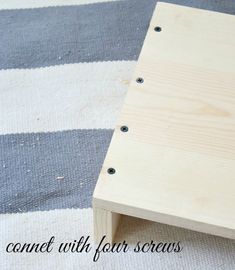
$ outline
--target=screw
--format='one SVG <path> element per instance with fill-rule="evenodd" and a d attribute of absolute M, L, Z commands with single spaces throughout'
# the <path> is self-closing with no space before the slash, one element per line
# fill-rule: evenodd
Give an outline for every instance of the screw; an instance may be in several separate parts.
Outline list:
<path fill-rule="evenodd" d="M 129 130 L 127 126 L 121 126 L 120 130 L 123 132 L 127 132 Z"/>
<path fill-rule="evenodd" d="M 161 32 L 162 28 L 161 30 L 161 27 L 157 26 L 153 29 L 157 32 Z"/>
<path fill-rule="evenodd" d="M 136 82 L 139 83 L 143 83 L 144 81 L 144 79 L 140 77 L 136 79 Z"/>
<path fill-rule="evenodd" d="M 114 168 L 110 168 L 107 170 L 108 174 L 115 174 L 115 172 L 116 172 Z"/>

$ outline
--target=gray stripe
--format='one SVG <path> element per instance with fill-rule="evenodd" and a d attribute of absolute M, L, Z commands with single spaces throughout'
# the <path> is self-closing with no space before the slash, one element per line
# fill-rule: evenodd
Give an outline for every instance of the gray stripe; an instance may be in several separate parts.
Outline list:
<path fill-rule="evenodd" d="M 69 131 L 50 133 L 18 134 L 14 135 L 0 135 L 0 213 L 8 213 L 55 209 L 60 208 L 84 208 L 91 207 L 91 199 L 94 187 L 108 147 L 112 134 L 113 130 L 75 130 Z M 59 179 L 56 177 L 65 177 Z"/>
<path fill-rule="evenodd" d="M 76 6 L 53 7 L 32 9 L 14 10 L 8 10 L 0 11 L 0 69 L 15 68 L 31 68 L 70 63 L 115 60 L 137 60 L 156 1 L 152 0 L 145 1 L 139 0 L 131 0 L 129 1 L 123 1 Z M 235 14 L 235 5 L 233 0 L 222 1 L 214 0 L 205 1 L 203 0 L 168 0 L 168 2 L 213 10 Z"/>
<path fill-rule="evenodd" d="M 53 7 L 21 10 L 10 10 L 0 11 L 0 69 L 21 68 L 31 68 L 70 63 L 113 60 L 128 60 L 137 59 L 138 55 L 140 51 L 154 6 L 155 0 L 150 0 L 147 5 L 144 1 L 122 1 L 76 6 Z"/>

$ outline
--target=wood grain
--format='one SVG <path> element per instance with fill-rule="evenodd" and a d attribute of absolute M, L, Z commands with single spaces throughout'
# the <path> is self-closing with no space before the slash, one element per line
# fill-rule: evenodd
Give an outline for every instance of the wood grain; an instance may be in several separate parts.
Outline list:
<path fill-rule="evenodd" d="M 149 28 L 128 93 L 103 166 L 94 194 L 94 205 L 111 211 L 156 221 L 235 239 L 235 37 L 234 33 L 235 25 L 235 16 L 163 3 L 158 3 L 152 19 Z M 107 174 L 108 167 L 114 167 L 117 172 L 113 175 Z M 119 130 L 122 125 L 127 125 L 129 129 L 125 134 Z M 143 84 L 135 82 L 138 77 L 144 78 Z M 159 33 L 153 29 L 158 25 L 163 29 Z"/>
<path fill-rule="evenodd" d="M 105 236 L 106 236 L 105 241 L 107 243 L 112 243 L 117 229 L 120 218 L 120 214 L 114 213 L 110 211 L 103 209 L 94 207 L 93 209 L 93 213 L 94 233 L 94 239 L 97 244 L 100 243 L 101 239 Z"/>

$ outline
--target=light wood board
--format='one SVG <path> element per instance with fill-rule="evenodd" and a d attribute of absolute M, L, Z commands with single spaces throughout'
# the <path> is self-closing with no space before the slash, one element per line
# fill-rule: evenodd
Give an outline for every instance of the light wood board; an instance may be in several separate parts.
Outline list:
<path fill-rule="evenodd" d="M 118 213 L 129 215 L 212 234 L 235 239 L 235 16 L 163 3 L 158 3 L 150 24 L 149 28 L 126 99 L 95 189 L 93 203 L 95 207 Z M 108 174 L 107 169 L 111 167 L 116 169 L 116 174 Z M 128 132 L 121 132 L 120 127 L 124 125 L 129 127 Z M 135 82 L 138 77 L 144 78 L 143 84 Z M 156 26 L 162 27 L 160 33 L 154 30 Z"/>

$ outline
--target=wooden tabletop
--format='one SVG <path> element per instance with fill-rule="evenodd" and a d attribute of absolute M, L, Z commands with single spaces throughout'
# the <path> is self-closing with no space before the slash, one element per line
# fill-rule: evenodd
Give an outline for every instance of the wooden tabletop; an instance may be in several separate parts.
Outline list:
<path fill-rule="evenodd" d="M 105 160 L 94 194 L 94 204 L 104 209 L 119 213 L 138 217 L 218 235 L 230 238 L 235 238 L 235 16 L 163 3 L 158 3 L 152 19 L 149 28 L 127 96 Z"/>

